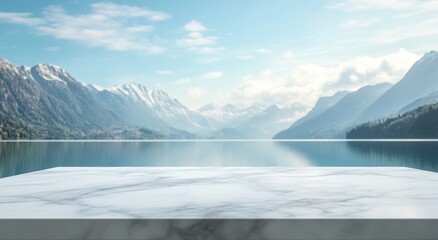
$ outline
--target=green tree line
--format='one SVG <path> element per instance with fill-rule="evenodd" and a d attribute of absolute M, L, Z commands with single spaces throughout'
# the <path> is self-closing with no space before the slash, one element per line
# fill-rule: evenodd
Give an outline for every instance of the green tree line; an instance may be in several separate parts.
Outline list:
<path fill-rule="evenodd" d="M 346 137 L 350 139 L 360 139 L 383 138 L 425 138 L 429 139 L 434 138 L 438 138 L 438 103 L 434 104 L 426 105 L 405 113 L 396 117 L 365 123 L 354 128 L 347 132 Z"/>

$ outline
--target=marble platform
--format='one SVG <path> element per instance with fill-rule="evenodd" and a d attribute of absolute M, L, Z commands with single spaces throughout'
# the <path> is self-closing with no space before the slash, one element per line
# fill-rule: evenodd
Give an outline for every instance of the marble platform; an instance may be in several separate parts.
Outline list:
<path fill-rule="evenodd" d="M 123 167 L 94 168 L 73 167 L 51 169 L 0 179 L 0 239 L 214 239 L 438 239 L 438 174 L 414 169 L 393 167 L 375 168 L 321 168 L 317 167 L 305 168 L 189 168 Z"/>

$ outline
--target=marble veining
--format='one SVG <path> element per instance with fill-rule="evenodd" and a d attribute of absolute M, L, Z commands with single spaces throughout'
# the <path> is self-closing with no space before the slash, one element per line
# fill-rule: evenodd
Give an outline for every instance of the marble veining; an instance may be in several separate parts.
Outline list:
<path fill-rule="evenodd" d="M 313 218 L 323 219 L 338 218 L 357 218 L 364 219 L 385 218 L 438 218 L 438 174 L 431 172 L 399 167 L 368 168 L 332 167 L 286 168 L 282 167 L 262 168 L 256 167 L 228 168 L 112 167 L 61 167 L 0 179 L 0 219 L 37 218 L 71 218 L 102 219 L 106 218 L 127 219 L 286 219 Z"/>

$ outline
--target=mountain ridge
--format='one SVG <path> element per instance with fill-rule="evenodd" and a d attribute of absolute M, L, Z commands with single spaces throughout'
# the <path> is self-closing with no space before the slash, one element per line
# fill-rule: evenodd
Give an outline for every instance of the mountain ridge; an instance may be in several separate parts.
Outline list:
<path fill-rule="evenodd" d="M 438 90 L 438 52 L 434 51 L 426 52 L 421 59 L 414 63 L 414 64 L 408 71 L 403 78 L 365 110 L 361 116 L 357 119 L 356 123 L 359 124 L 364 122 L 386 117 L 399 111 L 405 106 L 418 99 Z"/>
<path fill-rule="evenodd" d="M 304 105 L 296 104 L 281 107 L 276 105 L 266 106 L 257 104 L 247 107 L 242 107 L 231 104 L 227 104 L 220 107 L 221 114 L 226 113 L 230 114 L 224 118 L 207 114 L 207 106 L 203 109 L 191 110 L 174 97 L 162 90 L 149 88 L 139 83 L 130 83 L 104 88 L 90 84 L 85 84 L 77 79 L 65 69 L 53 64 L 37 64 L 31 67 L 15 65 L 4 59 L 0 59 L 0 66 L 0 108 L 1 120 L 24 129 L 31 129 L 39 134 L 34 136 L 41 138 L 87 138 L 91 136 L 100 137 L 120 137 L 130 135 L 134 138 L 150 133 L 154 137 L 162 137 L 151 130 L 157 131 L 171 138 L 218 138 L 224 133 L 242 137 L 269 138 L 277 131 L 281 129 L 290 121 L 294 121 L 308 110 Z M 210 105 L 210 110 L 219 110 L 218 106 Z M 20 135 L 24 137 L 29 133 L 24 132 Z M 138 129 L 133 132 L 129 129 Z M 16 136 L 20 134 L 8 134 Z"/>
<path fill-rule="evenodd" d="M 280 106 L 276 104 L 265 106 L 259 104 L 255 104 L 245 107 L 240 107 L 235 105 L 229 104 L 221 106 L 214 104 L 207 104 L 199 109 L 200 113 L 214 119 L 218 122 L 219 130 L 207 137 L 208 138 L 222 138 L 226 137 L 231 138 L 241 138 L 242 136 L 246 136 L 246 138 L 272 138 L 274 134 L 283 129 L 304 115 L 309 109 L 307 105 L 296 103 L 289 104 L 291 105 Z"/>
<path fill-rule="evenodd" d="M 298 122 L 294 124 L 289 128 L 275 135 L 274 138 L 340 138 L 356 117 L 382 94 L 393 85 L 386 83 L 381 83 L 379 84 L 371 85 L 363 87 L 353 92 L 348 93 L 343 96 L 334 104 L 315 116 L 308 118 L 304 121 Z M 338 93 L 334 95 L 332 96 L 337 96 Z M 313 112 L 309 112 L 310 115 Z"/>
<path fill-rule="evenodd" d="M 367 99 L 369 105 L 364 108 L 357 109 L 353 114 L 350 107 L 348 106 L 348 102 L 355 102 L 351 100 L 348 100 L 350 93 L 342 97 L 334 106 L 338 105 L 343 102 L 347 102 L 344 107 L 340 107 L 336 114 L 332 112 L 334 107 L 318 110 L 319 103 L 324 99 L 320 98 L 314 108 L 304 117 L 293 124 L 287 129 L 278 133 L 274 138 L 344 138 L 347 131 L 368 122 L 381 121 L 401 114 L 423 104 L 435 103 L 438 99 L 436 95 L 438 91 L 438 52 L 434 51 L 429 51 L 410 68 L 400 81 L 399 81 L 385 91 L 381 91 L 372 98 Z M 335 122 L 331 120 L 338 118 Z M 345 116 L 345 112 L 350 113 Z M 337 132 L 339 134 L 332 134 Z M 328 114 L 331 110 L 332 113 Z"/>

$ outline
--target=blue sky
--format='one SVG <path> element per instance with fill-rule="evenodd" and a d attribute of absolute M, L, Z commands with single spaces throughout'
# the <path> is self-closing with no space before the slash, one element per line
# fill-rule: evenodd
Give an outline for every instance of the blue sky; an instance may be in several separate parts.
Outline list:
<path fill-rule="evenodd" d="M 296 101 L 311 105 L 322 95 L 328 95 L 340 90 L 354 90 L 362 86 L 385 81 L 396 82 L 424 52 L 438 48 L 438 2 L 433 0 L 358 0 L 299 1 L 283 0 L 266 1 L 256 0 L 226 1 L 201 0 L 169 1 L 150 0 L 146 1 L 49 1 L 15 0 L 2 3 L 0 7 L 0 56 L 16 64 L 32 66 L 38 63 L 47 63 L 59 65 L 67 70 L 80 81 L 105 87 L 132 82 L 137 82 L 152 88 L 162 88 L 192 108 L 196 108 L 211 102 L 247 105 L 257 103 L 286 105 Z"/>

